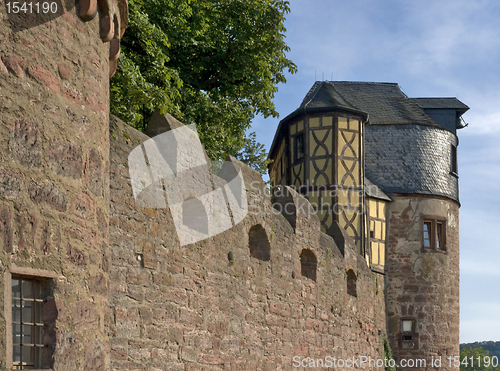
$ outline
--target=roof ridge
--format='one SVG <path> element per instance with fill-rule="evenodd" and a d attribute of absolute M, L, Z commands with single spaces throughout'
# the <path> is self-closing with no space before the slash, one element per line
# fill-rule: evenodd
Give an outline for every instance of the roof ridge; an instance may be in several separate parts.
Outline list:
<path fill-rule="evenodd" d="M 316 81 L 313 87 L 317 85 L 316 89 L 315 89 L 314 93 L 309 101 L 304 105 L 304 109 L 308 107 L 306 106 L 315 98 L 322 86 L 321 82 Z"/>

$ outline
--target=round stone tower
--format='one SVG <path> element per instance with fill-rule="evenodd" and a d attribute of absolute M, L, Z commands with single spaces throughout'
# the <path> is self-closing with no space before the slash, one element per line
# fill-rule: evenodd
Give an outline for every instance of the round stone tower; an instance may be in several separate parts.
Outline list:
<path fill-rule="evenodd" d="M 109 194 L 109 77 L 114 73 L 119 52 L 119 42 L 127 24 L 127 0 L 68 0 L 62 1 L 32 2 L 20 2 L 0 1 L 0 111 L 0 153 L 0 264 L 2 268 L 2 314 L 0 324 L 0 369 L 25 368 L 64 370 L 104 370 L 109 368 L 109 258 L 108 254 Z"/>
<path fill-rule="evenodd" d="M 459 211 L 457 161 L 456 151 L 458 143 L 456 129 L 461 127 L 460 116 L 469 108 L 454 98 L 411 99 L 400 97 L 407 100 L 413 116 L 404 123 L 379 122 L 375 121 L 365 129 L 366 163 L 366 175 L 393 199 L 387 205 L 386 290 L 386 301 L 388 336 L 395 358 L 403 362 L 410 361 L 407 365 L 424 369 L 452 370 L 448 357 L 459 356 Z M 418 110 L 424 111 L 426 116 L 417 115 Z M 405 369 L 405 363 L 400 363 L 400 369 Z"/>

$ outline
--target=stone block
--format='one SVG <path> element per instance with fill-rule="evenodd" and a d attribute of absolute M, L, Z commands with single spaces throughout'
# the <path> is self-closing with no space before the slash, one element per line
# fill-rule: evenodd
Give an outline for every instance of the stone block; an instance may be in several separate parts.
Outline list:
<path fill-rule="evenodd" d="M 47 182 L 42 187 L 34 183 L 31 184 L 28 189 L 28 192 L 32 201 L 37 204 L 42 202 L 46 203 L 50 206 L 56 210 L 61 211 L 67 211 L 67 199 L 66 194 L 58 189 L 55 183 L 51 182 Z"/>
<path fill-rule="evenodd" d="M 49 71 L 42 66 L 38 64 L 30 67 L 28 69 L 29 74 L 36 79 L 36 80 L 57 93 L 60 93 L 60 84 L 61 86 L 60 80 Z"/>
<path fill-rule="evenodd" d="M 51 145 L 48 152 L 50 165 L 51 170 L 57 174 L 63 176 L 71 177 L 75 179 L 79 179 L 82 177 L 83 165 L 82 151 L 81 147 L 68 141 L 56 140 Z"/>
<path fill-rule="evenodd" d="M 79 217 L 86 219 L 92 219 L 94 215 L 94 201 L 86 194 L 83 193 L 75 195 L 73 210 L 74 208 L 74 214 Z"/>
<path fill-rule="evenodd" d="M 0 196 L 9 199 L 14 199 L 18 197 L 22 186 L 22 175 L 11 171 L 5 170 L 0 170 Z"/>
<path fill-rule="evenodd" d="M 99 197 L 103 197 L 103 177 L 102 170 L 103 166 L 101 158 L 97 151 L 91 149 L 89 153 L 88 183 L 90 191 L 95 195 Z"/>
<path fill-rule="evenodd" d="M 40 167 L 42 163 L 41 138 L 38 123 L 30 122 L 25 119 L 19 119 L 14 123 L 9 140 L 9 156 L 16 162 L 27 167 Z"/>
<path fill-rule="evenodd" d="M 10 55 L 12 56 L 2 56 L 1 60 L 2 58 L 3 63 L 7 69 L 12 71 L 15 75 L 19 77 L 25 77 L 26 61 L 25 59 L 16 56 Z"/>
<path fill-rule="evenodd" d="M 97 312 L 92 303 L 88 301 L 77 301 L 73 303 L 72 308 L 73 324 L 76 328 L 83 327 L 90 328 L 95 326 L 97 319 Z"/>

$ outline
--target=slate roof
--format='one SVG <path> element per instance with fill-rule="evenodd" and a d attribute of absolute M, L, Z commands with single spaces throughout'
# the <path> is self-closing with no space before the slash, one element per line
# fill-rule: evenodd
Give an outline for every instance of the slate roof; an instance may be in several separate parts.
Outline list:
<path fill-rule="evenodd" d="M 420 125 L 396 125 L 392 126 L 378 125 L 370 125 L 365 128 L 365 175 L 385 193 L 405 193 L 424 194 L 445 196 L 457 201 L 459 200 L 458 179 L 451 172 L 451 146 L 459 144 L 456 137 L 451 131 Z"/>
<path fill-rule="evenodd" d="M 456 98 L 441 98 L 412 98 L 417 104 L 420 107 L 424 109 L 456 109 L 462 114 L 469 110 L 469 107 L 460 101 Z"/>
<path fill-rule="evenodd" d="M 329 110 L 336 109 L 344 109 L 360 113 L 366 115 L 366 112 L 364 112 L 352 104 L 343 97 L 336 88 L 336 86 L 332 83 L 320 81 L 315 83 L 308 93 L 306 95 L 299 107 L 299 110 L 308 109 L 308 110 L 316 108 L 324 108 Z"/>
<path fill-rule="evenodd" d="M 359 112 L 368 113 L 370 124 L 375 125 L 416 124 L 434 126 L 438 126 L 418 105 L 414 100 L 407 97 L 396 83 L 377 82 L 333 81 L 316 81 L 305 97 L 299 109 L 320 106 L 329 109 L 333 109 L 338 107 L 338 102 L 346 102 L 342 106 L 348 106 Z M 337 94 L 335 102 L 329 95 L 323 93 L 326 91 L 333 91 Z"/>
<path fill-rule="evenodd" d="M 369 196 L 374 198 L 381 199 L 389 201 L 393 200 L 388 196 L 376 185 L 372 182 L 366 177 L 364 177 L 364 187 L 365 193 Z"/>
<path fill-rule="evenodd" d="M 299 108 L 283 119 L 279 125 L 269 153 L 271 158 L 279 137 L 290 120 L 299 115 L 337 110 L 342 110 L 359 114 L 368 119 L 365 131 L 365 173 L 373 182 L 367 179 L 365 184 L 373 186 L 367 192 L 368 196 L 391 200 L 385 193 L 414 193 L 440 195 L 448 197 L 458 201 L 458 179 L 450 173 L 451 161 L 451 147 L 458 144 L 454 133 L 436 123 L 425 111 L 433 109 L 455 109 L 462 114 L 470 108 L 455 98 L 408 98 L 397 83 L 373 82 L 317 81 L 306 95 Z"/>

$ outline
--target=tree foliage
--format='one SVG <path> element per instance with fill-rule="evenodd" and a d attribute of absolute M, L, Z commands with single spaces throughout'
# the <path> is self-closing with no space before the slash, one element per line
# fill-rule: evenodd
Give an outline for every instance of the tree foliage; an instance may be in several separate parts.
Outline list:
<path fill-rule="evenodd" d="M 261 172 L 265 171 L 265 152 L 263 146 L 256 142 L 254 134 L 246 135 L 252 120 L 259 113 L 265 117 L 278 116 L 272 100 L 277 90 L 277 84 L 286 82 L 285 71 L 296 72 L 296 66 L 285 56 L 289 49 L 284 40 L 285 29 L 284 25 L 285 15 L 290 11 L 288 0 L 129 0 L 129 26 L 121 43 L 121 53 L 116 74 L 111 81 L 112 113 L 139 129 L 144 131 L 155 108 L 159 108 L 162 113 L 168 112 L 186 124 L 196 123 L 200 138 L 210 158 L 217 160 L 232 155 L 247 161 Z"/>
<path fill-rule="evenodd" d="M 477 346 L 471 346 L 467 345 L 460 350 L 460 371 L 500 371 L 500 367 L 498 365 L 499 359 L 496 357 L 493 360 L 493 356 L 490 355 L 489 351 Z"/>

